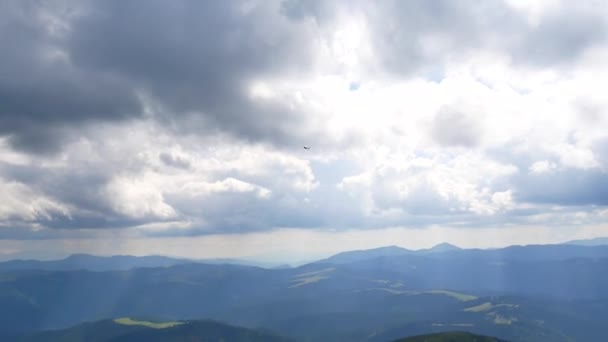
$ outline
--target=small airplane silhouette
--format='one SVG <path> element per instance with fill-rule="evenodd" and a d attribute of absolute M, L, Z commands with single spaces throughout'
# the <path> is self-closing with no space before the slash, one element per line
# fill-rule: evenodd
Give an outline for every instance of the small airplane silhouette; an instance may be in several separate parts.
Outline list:
<path fill-rule="evenodd" d="M 303 146 L 304 149 L 309 150 L 310 148 L 310 146 Z"/>

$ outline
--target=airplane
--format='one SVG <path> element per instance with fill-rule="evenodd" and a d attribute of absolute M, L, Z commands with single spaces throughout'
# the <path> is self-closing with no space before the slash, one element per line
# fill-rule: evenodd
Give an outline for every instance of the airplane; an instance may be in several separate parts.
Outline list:
<path fill-rule="evenodd" d="M 310 148 L 310 146 L 304 146 L 302 147 L 306 150 L 309 150 Z"/>

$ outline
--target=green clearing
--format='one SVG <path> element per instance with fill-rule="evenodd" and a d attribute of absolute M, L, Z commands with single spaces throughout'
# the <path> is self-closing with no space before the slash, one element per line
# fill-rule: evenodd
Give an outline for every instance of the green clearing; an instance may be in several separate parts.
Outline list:
<path fill-rule="evenodd" d="M 464 309 L 465 312 L 481 312 L 488 311 L 492 309 L 501 307 L 518 308 L 519 306 L 520 305 L 512 304 L 493 304 L 489 302 L 486 302 L 479 305 L 471 307 Z"/>
<path fill-rule="evenodd" d="M 302 286 L 309 284 L 318 282 L 321 280 L 329 278 L 329 273 L 335 271 L 335 268 L 327 268 L 322 270 L 304 273 L 296 275 L 290 282 L 296 283 L 288 287 L 290 288 L 294 288 Z"/>
<path fill-rule="evenodd" d="M 121 318 L 115 319 L 114 320 L 115 323 L 123 325 L 136 325 L 143 326 L 156 329 L 162 329 L 169 328 L 183 324 L 183 322 L 174 321 L 166 322 L 156 322 L 142 321 L 134 320 L 128 317 Z"/>
<path fill-rule="evenodd" d="M 290 288 L 294 288 L 317 282 L 323 279 L 329 278 L 328 276 L 318 275 L 317 275 L 305 278 L 300 278 L 292 280 L 290 281 L 293 282 L 298 282 L 288 287 Z"/>
<path fill-rule="evenodd" d="M 419 291 L 401 290 L 393 288 L 379 287 L 381 288 L 372 288 L 368 290 L 378 290 L 387 292 L 398 295 L 415 295 L 428 294 L 443 295 L 454 298 L 460 301 L 465 302 L 474 300 L 478 299 L 475 296 L 446 290 L 439 290 Z"/>
<path fill-rule="evenodd" d="M 465 302 L 475 300 L 477 299 L 477 297 L 472 295 L 460 293 L 452 291 L 444 290 L 432 290 L 430 291 L 426 291 L 423 293 L 434 294 L 440 294 L 455 298 L 456 299 Z"/>
<path fill-rule="evenodd" d="M 336 269 L 335 267 L 331 267 L 329 268 L 323 269 L 321 270 L 304 273 L 299 274 L 294 277 L 295 278 L 309 277 L 322 274 L 326 274 L 335 271 Z"/>

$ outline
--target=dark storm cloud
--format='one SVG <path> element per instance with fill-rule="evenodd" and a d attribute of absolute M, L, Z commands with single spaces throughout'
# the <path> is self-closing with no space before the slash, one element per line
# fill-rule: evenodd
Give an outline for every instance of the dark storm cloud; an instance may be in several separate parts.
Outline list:
<path fill-rule="evenodd" d="M 575 61 L 585 50 L 598 44 L 606 42 L 607 22 L 604 15 L 606 8 L 605 3 L 598 2 L 593 6 L 578 9 L 577 6 L 564 6 L 556 10 L 548 10 L 541 13 L 537 23 L 530 22 L 523 13 L 498 0 L 482 1 L 451 1 L 447 0 L 431 1 L 418 0 L 410 1 L 387 0 L 376 2 L 360 2 L 369 20 L 380 65 L 391 73 L 399 75 L 424 74 L 433 73 L 448 60 L 456 60 L 481 51 L 499 52 L 511 57 L 512 61 L 517 64 L 535 67 L 551 67 Z"/>
<path fill-rule="evenodd" d="M 2 222 L 0 225 L 0 240 L 39 240 L 58 239 L 71 238 L 94 237 L 93 232 L 88 232 L 81 230 L 80 231 L 74 230 L 46 229 L 40 230 L 38 226 L 36 229 L 30 225 L 22 222 Z"/>
<path fill-rule="evenodd" d="M 602 163 L 608 159 L 608 139 L 604 138 L 594 142 L 592 153 L 601 166 L 585 169 L 569 167 L 562 165 L 557 157 L 533 147 L 527 147 L 518 143 L 504 145 L 498 149 L 488 150 L 488 154 L 493 159 L 500 162 L 512 164 L 522 171 L 504 179 L 500 186 L 513 189 L 515 201 L 543 205 L 557 205 L 575 208 L 587 205 L 594 206 L 604 206 L 608 204 L 608 168 Z M 544 161 L 553 167 L 543 172 L 533 172 L 530 167 L 539 161 Z"/>
<path fill-rule="evenodd" d="M 482 29 L 484 18 L 476 14 L 484 10 L 479 7 L 479 3 L 456 2 L 450 1 L 416 1 L 382 1 L 379 6 L 364 4 L 369 8 L 370 25 L 375 38 L 374 43 L 379 54 L 380 62 L 389 72 L 393 72 L 399 75 L 423 72 L 433 70 L 446 59 L 473 47 L 480 47 L 483 43 L 483 34 Z M 489 16 L 496 17 L 495 25 L 503 24 L 504 18 L 501 14 L 504 10 L 501 5 L 496 12 L 488 12 Z M 426 48 L 431 39 L 435 40 L 435 48 Z M 490 7 L 489 2 L 483 2 L 483 7 Z"/>
<path fill-rule="evenodd" d="M 190 235 L 195 235 L 217 233 L 240 233 L 250 231 L 260 231 L 275 227 L 312 227 L 320 225 L 321 219 L 318 215 L 311 215 L 305 206 L 301 205 L 303 199 L 296 195 L 278 192 L 271 198 L 260 198 L 254 190 L 250 192 L 224 192 L 194 197 L 181 194 L 174 194 L 166 196 L 166 202 L 179 209 L 180 213 L 194 222 L 193 228 L 183 233 Z"/>
<path fill-rule="evenodd" d="M 579 169 L 566 168 L 551 172 L 523 174 L 515 179 L 513 183 L 516 190 L 514 195 L 518 201 L 536 203 L 554 204 L 568 206 L 594 205 L 603 206 L 608 205 L 608 174 L 600 170 L 596 169 L 583 170 Z"/>
<path fill-rule="evenodd" d="M 314 40 L 304 26 L 285 18 L 276 2 L 251 3 L 243 1 L 185 1 L 176 2 L 158 1 L 112 1 L 68 2 L 63 7 L 42 5 L 38 2 L 4 2 L 1 15 L 0 45 L 7 47 L 0 56 L 0 134 L 9 136 L 14 146 L 32 150 L 44 150 L 54 146 L 56 141 L 73 133 L 63 127 L 75 127 L 87 122 L 112 121 L 142 116 L 141 95 L 145 96 L 161 108 L 159 118 L 182 130 L 197 132 L 223 131 L 243 139 L 275 143 L 302 137 L 294 133 L 299 126 L 301 134 L 307 134 L 303 113 L 277 102 L 259 103 L 248 96 L 249 82 L 258 77 L 270 77 L 280 72 L 297 75 L 310 67 Z M 54 30 L 47 17 L 53 18 L 68 28 Z"/>
<path fill-rule="evenodd" d="M 85 168 L 81 165 L 74 165 L 69 168 L 61 168 L 57 169 L 41 167 L 31 165 L 25 166 L 0 163 L 0 174 L 6 178 L 22 184 L 26 184 L 28 188 L 37 193 L 44 194 L 50 194 L 54 200 L 68 205 L 70 209 L 69 215 L 58 211 L 51 211 L 37 217 L 36 221 L 46 227 L 53 228 L 78 229 L 85 228 L 115 228 L 132 226 L 148 222 L 148 220 L 132 218 L 117 212 L 104 198 L 103 189 L 111 179 L 114 167 L 102 168 Z"/>
<path fill-rule="evenodd" d="M 331 46 L 333 19 L 349 10 L 368 19 L 372 46 L 379 68 L 398 78 L 441 71 L 448 59 L 464 59 L 484 51 L 506 53 L 512 61 L 533 68 L 559 65 L 575 61 L 585 50 L 606 39 L 606 23 L 600 10 L 550 11 L 540 15 L 537 26 L 528 22 L 523 14 L 498 1 L 349 1 L 291 0 L 283 1 L 129 0 L 40 2 L 42 1 L 0 1 L 0 138 L 7 136 L 12 147 L 36 153 L 58 151 L 63 141 L 86 135 L 93 150 L 100 147 L 100 141 L 114 138 L 109 130 L 104 138 L 90 133 L 100 123 L 130 123 L 142 118 L 158 121 L 168 135 L 190 134 L 201 137 L 216 135 L 270 145 L 265 147 L 284 149 L 315 143 L 308 155 L 324 156 L 334 138 L 321 132 L 329 125 L 297 105 L 289 106 L 286 93 L 271 99 L 253 99 L 249 93 L 251 82 L 286 78 L 296 83 L 316 68 L 316 58 L 331 58 L 331 54 L 318 54 L 317 40 Z M 289 182 L 307 182 L 304 178 L 281 173 L 290 166 L 272 164 L 272 175 L 250 180 L 237 169 L 218 176 L 205 171 L 201 178 L 216 182 L 231 177 L 268 189 L 273 193 L 267 198 L 254 191 L 215 193 L 197 197 L 187 193 L 162 194 L 164 202 L 174 210 L 178 220 L 204 222 L 187 233 L 260 231 L 275 226 L 319 227 L 374 227 L 404 224 L 420 225 L 452 222 L 455 218 L 468 222 L 490 222 L 450 210 L 451 203 L 442 203 L 435 189 L 420 184 L 408 200 L 388 197 L 390 184 L 374 184 L 371 195 L 380 208 L 370 214 L 361 209 L 362 196 L 351 198 L 335 190 L 336 179 L 309 193 L 291 190 Z M 157 217 L 133 218 L 114 207 L 105 188 L 118 176 L 143 177 L 147 171 L 176 173 L 196 170 L 194 161 L 166 152 L 152 151 L 153 167 L 126 150 L 123 158 L 111 158 L 123 152 L 120 146 L 95 161 L 79 154 L 69 166 L 21 166 L 0 160 L 0 179 L 22 183 L 32 190 L 69 207 L 69 216 L 59 210 L 42 215 L 36 223 L 48 228 L 119 228 L 163 221 Z M 518 175 L 500 183 L 500 191 L 512 188 L 517 201 L 573 206 L 608 204 L 606 174 L 596 170 L 567 170 L 546 174 Z M 431 136 L 442 146 L 478 147 L 483 133 L 473 114 L 456 108 L 443 108 L 432 123 Z M 349 148 L 367 140 L 348 132 L 340 142 Z M 19 228 L 33 235 L 24 222 L 0 222 L 13 235 Z M 608 144 L 597 145 L 598 159 L 606 169 Z M 116 139 L 117 144 L 138 144 L 137 139 Z M 383 217 L 384 211 L 401 210 L 397 215 Z M 517 163 L 517 157 L 508 157 L 504 164 Z M 527 160 L 519 169 L 528 169 Z M 145 182 L 134 187 L 146 188 Z"/>
<path fill-rule="evenodd" d="M 28 1 L 4 1 L 0 6 L 0 44 L 3 48 L 0 57 L 0 135 L 7 135 L 15 146 L 28 150 L 48 150 L 56 147 L 55 141 L 62 139 L 66 131 L 60 127 L 67 125 L 77 125 L 94 120 L 117 120 L 140 113 L 139 104 L 133 93 L 133 89 L 111 74 L 73 67 L 66 59 L 64 54 L 68 53 L 62 39 L 51 31 L 50 24 L 42 19 L 45 15 L 52 16 L 56 15 L 57 8 L 42 5 L 38 2 Z"/>
<path fill-rule="evenodd" d="M 142 117 L 142 96 L 158 107 L 157 118 L 180 132 L 203 134 L 223 132 L 248 141 L 265 142 L 280 146 L 288 142 L 300 144 L 315 139 L 321 144 L 331 143 L 332 138 L 321 134 L 303 109 L 289 106 L 281 101 L 259 101 L 249 98 L 248 87 L 251 81 L 281 75 L 299 78 L 314 65 L 319 28 L 344 11 L 362 11 L 369 21 L 373 43 L 382 66 L 396 75 L 436 71 L 446 59 L 482 49 L 503 51 L 518 61 L 542 66 L 573 60 L 589 47 L 605 39 L 606 25 L 598 10 L 554 11 L 540 17 L 538 25 L 531 25 L 523 15 L 499 1 L 470 2 L 432 1 L 327 2 L 294 0 L 253 2 L 241 1 L 111 1 L 41 3 L 36 1 L 5 1 L 0 6 L 0 46 L 5 47 L 0 58 L 0 135 L 9 136 L 13 145 L 23 149 L 43 151 L 56 147 L 61 141 L 80 133 L 72 129 L 88 123 L 114 121 Z"/>
<path fill-rule="evenodd" d="M 287 17 L 294 20 L 302 20 L 311 18 L 320 23 L 332 19 L 337 11 L 344 10 L 348 3 L 344 3 L 340 1 L 308 0 L 310 1 L 294 0 L 283 0 L 281 3 L 281 12 Z M 356 5 L 356 1 L 352 1 L 352 5 Z"/>
<path fill-rule="evenodd" d="M 164 152 L 159 155 L 159 159 L 166 165 L 182 169 L 188 169 L 192 166 L 189 160 L 179 156 L 180 155 L 175 155 L 168 153 Z"/>
<path fill-rule="evenodd" d="M 68 46 L 77 67 L 119 74 L 158 102 L 167 114 L 188 115 L 186 123 L 172 115 L 159 118 L 174 123 L 179 129 L 195 131 L 217 129 L 247 140 L 258 141 L 281 142 L 298 138 L 296 127 L 305 127 L 303 113 L 278 103 L 260 103 L 249 98 L 248 92 L 249 82 L 258 78 L 270 77 L 279 73 L 297 74 L 309 68 L 314 48 L 306 30 L 283 17 L 274 2 L 263 2 L 250 6 L 247 2 L 235 1 L 186 1 L 175 2 L 157 1 L 105 1 L 92 3 L 84 16 L 74 22 Z"/>

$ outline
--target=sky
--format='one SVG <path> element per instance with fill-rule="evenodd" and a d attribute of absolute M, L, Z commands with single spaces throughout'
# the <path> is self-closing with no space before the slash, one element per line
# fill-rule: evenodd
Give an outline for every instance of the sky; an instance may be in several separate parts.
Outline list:
<path fill-rule="evenodd" d="M 74 253 L 147 255 L 154 254 L 199 258 L 243 258 L 292 262 L 317 258 L 345 250 L 395 245 L 419 250 L 446 241 L 462 247 L 490 248 L 518 244 L 553 243 L 608 235 L 608 62 L 608 5 L 605 1 L 509 0 L 459 1 L 267 0 L 203 1 L 195 0 L 71 1 L 0 0 L 0 260 L 17 257 L 54 258 Z"/>

